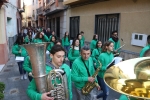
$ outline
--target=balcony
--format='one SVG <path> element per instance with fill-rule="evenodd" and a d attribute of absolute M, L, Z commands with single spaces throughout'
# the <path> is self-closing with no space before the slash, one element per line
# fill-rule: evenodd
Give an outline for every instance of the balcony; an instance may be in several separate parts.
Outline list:
<path fill-rule="evenodd" d="M 65 6 L 63 4 L 63 0 L 50 0 L 46 5 L 43 10 L 44 11 L 44 15 L 55 13 L 57 12 L 65 9 Z"/>
<path fill-rule="evenodd" d="M 43 15 L 43 7 L 41 7 L 37 9 L 37 15 Z"/>
<path fill-rule="evenodd" d="M 110 1 L 108 0 L 64 0 L 63 4 L 66 5 L 75 6 L 76 5 L 80 5 L 89 4 L 97 2 Z"/>

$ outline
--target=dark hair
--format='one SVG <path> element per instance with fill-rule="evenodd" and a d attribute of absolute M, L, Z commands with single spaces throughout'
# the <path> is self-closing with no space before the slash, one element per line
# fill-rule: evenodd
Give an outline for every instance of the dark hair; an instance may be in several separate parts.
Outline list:
<path fill-rule="evenodd" d="M 105 42 L 102 48 L 102 52 L 106 52 L 107 51 L 106 46 L 108 46 L 112 43 L 114 42 L 108 41 L 106 42 Z"/>
<path fill-rule="evenodd" d="M 98 42 L 101 42 L 102 43 L 99 39 L 96 43 L 96 48 L 98 48 Z"/>
<path fill-rule="evenodd" d="M 42 32 L 38 31 L 35 37 L 35 39 L 39 38 L 40 37 L 40 33 Z M 42 36 L 42 38 L 43 38 L 43 37 Z"/>
<path fill-rule="evenodd" d="M 23 36 L 18 36 L 15 43 L 13 44 L 17 44 L 20 45 L 24 44 Z"/>
<path fill-rule="evenodd" d="M 98 40 L 95 38 L 97 37 L 95 36 L 99 34 L 94 34 L 93 36 L 93 40 Z"/>
<path fill-rule="evenodd" d="M 52 39 L 54 36 L 56 42 L 56 36 L 52 35 L 50 41 L 51 42 L 53 42 Z"/>
<path fill-rule="evenodd" d="M 88 45 L 86 45 L 82 47 L 81 50 L 81 51 L 86 50 L 86 51 L 91 49 L 90 48 Z"/>
<path fill-rule="evenodd" d="M 78 37 L 80 37 L 78 36 L 82 34 L 78 33 L 76 38 L 79 39 Z"/>
<path fill-rule="evenodd" d="M 28 31 L 27 35 L 29 36 L 29 39 L 32 39 L 32 33 L 33 35 L 32 31 Z M 31 32 L 31 36 L 30 34 Z"/>
<path fill-rule="evenodd" d="M 51 48 L 50 53 L 54 55 L 56 52 L 63 51 L 65 52 L 65 49 L 60 45 L 56 45 L 58 44 L 55 45 Z"/>
<path fill-rule="evenodd" d="M 150 44 L 150 34 L 149 36 L 148 34 L 147 39 L 148 44 Z"/>
<path fill-rule="evenodd" d="M 113 35 L 115 33 L 119 33 L 115 30 L 113 31 L 112 31 L 111 35 Z"/>
<path fill-rule="evenodd" d="M 83 33 L 84 35 L 84 32 L 83 31 L 79 32 L 82 34 Z"/>
<path fill-rule="evenodd" d="M 65 32 L 64 37 L 64 43 L 66 39 L 67 36 L 68 38 L 68 42 L 70 42 L 70 37 L 68 32 L 68 37 L 67 34 L 66 36 L 67 32 Z"/>
<path fill-rule="evenodd" d="M 75 44 L 76 40 L 78 40 L 80 39 L 75 38 L 72 43 L 73 48 L 72 51 L 72 55 L 74 52 Z M 79 42 L 79 52 L 81 50 L 80 43 L 80 41 Z"/>
<path fill-rule="evenodd" d="M 57 39 L 54 43 L 56 45 L 59 41 L 62 45 L 62 40 L 61 39 Z"/>

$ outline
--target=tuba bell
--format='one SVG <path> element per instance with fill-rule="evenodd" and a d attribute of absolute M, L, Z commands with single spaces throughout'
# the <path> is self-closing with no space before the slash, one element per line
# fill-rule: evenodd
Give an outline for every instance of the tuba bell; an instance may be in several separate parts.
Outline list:
<path fill-rule="evenodd" d="M 48 95 L 54 97 L 55 100 L 68 100 L 70 99 L 69 96 L 67 80 L 66 73 L 65 74 L 64 70 L 60 69 L 55 69 L 51 70 L 47 75 L 46 72 L 45 62 L 46 55 L 45 57 L 46 53 L 46 51 L 47 45 L 50 43 L 34 43 L 30 44 L 25 44 L 23 45 L 26 49 L 30 57 L 32 68 L 32 74 L 36 84 L 37 90 L 40 93 L 50 92 L 52 94 Z M 56 80 L 58 80 L 60 81 L 58 84 Z"/>
<path fill-rule="evenodd" d="M 150 57 L 142 57 L 140 58 L 136 58 L 127 60 L 119 63 L 113 66 L 112 66 L 105 72 L 104 77 L 105 82 L 109 87 L 115 91 L 125 95 L 127 95 L 128 99 L 130 100 L 130 97 L 137 98 L 137 100 L 143 100 L 150 99 Z"/>

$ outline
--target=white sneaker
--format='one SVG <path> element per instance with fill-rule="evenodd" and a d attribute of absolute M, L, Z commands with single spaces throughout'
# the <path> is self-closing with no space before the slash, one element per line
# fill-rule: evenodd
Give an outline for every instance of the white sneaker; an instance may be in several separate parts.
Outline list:
<path fill-rule="evenodd" d="M 26 74 L 22 75 L 24 76 L 24 79 L 28 79 L 27 78 Z"/>
<path fill-rule="evenodd" d="M 97 95 L 93 95 L 92 98 L 92 100 L 99 100 L 95 97 L 97 97 Z"/>
<path fill-rule="evenodd" d="M 21 79 L 23 80 L 23 75 L 21 75 Z"/>

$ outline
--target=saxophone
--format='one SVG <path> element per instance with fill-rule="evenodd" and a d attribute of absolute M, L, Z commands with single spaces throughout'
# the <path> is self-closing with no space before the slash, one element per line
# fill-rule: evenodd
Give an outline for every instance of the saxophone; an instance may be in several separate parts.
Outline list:
<path fill-rule="evenodd" d="M 82 94 L 87 95 L 88 95 L 95 86 L 99 86 L 98 85 L 95 81 L 93 82 L 87 82 L 83 88 L 82 89 Z M 93 78 L 97 78 L 95 77 L 97 76 L 100 69 L 102 65 L 101 64 L 99 60 L 98 62 L 100 65 L 96 70 L 94 74 L 92 76 Z"/>

